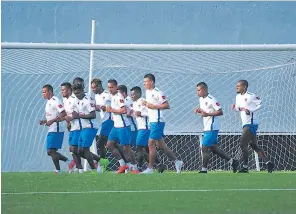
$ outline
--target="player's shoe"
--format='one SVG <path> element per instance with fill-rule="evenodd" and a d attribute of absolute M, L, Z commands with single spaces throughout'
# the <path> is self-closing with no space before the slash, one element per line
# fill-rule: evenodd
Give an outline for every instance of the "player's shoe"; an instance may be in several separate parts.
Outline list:
<path fill-rule="evenodd" d="M 266 163 L 267 167 L 267 169 L 268 173 L 272 173 L 274 169 L 274 164 L 273 163 L 269 161 L 269 162 Z"/>
<path fill-rule="evenodd" d="M 177 160 L 175 162 L 176 173 L 181 173 L 181 170 L 184 164 L 183 161 Z"/>
<path fill-rule="evenodd" d="M 122 166 L 120 166 L 118 171 L 116 173 L 118 174 L 125 173 L 125 170 L 128 169 L 128 166 L 126 165 Z"/>
<path fill-rule="evenodd" d="M 97 167 L 96 170 L 97 168 L 97 173 L 103 173 L 103 170 L 100 164 L 99 163 Z"/>
<path fill-rule="evenodd" d="M 94 161 L 94 165 L 96 169 L 98 168 L 99 164 L 97 161 Z"/>
<path fill-rule="evenodd" d="M 207 171 L 206 170 L 203 170 L 199 171 L 199 173 L 207 173 Z"/>
<path fill-rule="evenodd" d="M 84 171 L 83 169 L 78 169 L 78 173 L 80 174 L 85 172 Z"/>
<path fill-rule="evenodd" d="M 72 173 L 73 171 L 74 166 L 76 165 L 74 161 L 75 160 L 71 160 L 71 161 L 68 165 L 69 173 Z"/>
<path fill-rule="evenodd" d="M 249 173 L 248 168 L 243 167 L 242 169 L 237 172 L 239 173 Z"/>
<path fill-rule="evenodd" d="M 131 172 L 133 174 L 139 174 L 140 173 L 139 170 L 136 170 L 132 169 Z"/>
<path fill-rule="evenodd" d="M 233 173 L 236 173 L 238 169 L 239 163 L 239 161 L 235 159 L 233 159 L 232 165 Z"/>
<path fill-rule="evenodd" d="M 61 170 L 55 170 L 54 174 L 55 173 L 56 174 L 60 174 L 61 172 Z"/>
<path fill-rule="evenodd" d="M 152 168 L 148 168 L 142 172 L 140 173 L 143 174 L 153 174 L 154 172 Z"/>

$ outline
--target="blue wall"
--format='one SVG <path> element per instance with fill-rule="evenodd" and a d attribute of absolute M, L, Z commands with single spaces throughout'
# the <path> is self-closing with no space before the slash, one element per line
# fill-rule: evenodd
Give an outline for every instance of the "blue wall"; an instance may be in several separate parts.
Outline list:
<path fill-rule="evenodd" d="M 91 19 L 98 20 L 96 39 L 96 43 L 173 43 L 192 44 L 267 43 L 296 43 L 296 2 L 177 2 L 16 2 L 2 2 L 2 41 L 19 42 L 90 42 Z"/>

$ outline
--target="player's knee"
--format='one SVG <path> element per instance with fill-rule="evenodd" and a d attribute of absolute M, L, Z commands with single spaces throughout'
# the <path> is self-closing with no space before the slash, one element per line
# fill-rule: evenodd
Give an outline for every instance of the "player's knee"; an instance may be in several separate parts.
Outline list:
<path fill-rule="evenodd" d="M 209 153 L 209 147 L 205 146 L 202 146 L 202 152 L 205 153 Z"/>
<path fill-rule="evenodd" d="M 47 151 L 47 155 L 50 156 L 51 156 L 52 152 L 52 150 L 48 149 Z"/>
<path fill-rule="evenodd" d="M 124 152 L 129 152 L 130 150 L 130 146 L 128 145 L 124 145 L 123 148 Z"/>
<path fill-rule="evenodd" d="M 112 150 L 114 149 L 114 143 L 113 143 L 109 141 L 108 141 L 106 145 L 106 148 L 111 151 Z"/>
<path fill-rule="evenodd" d="M 155 148 L 156 144 L 155 146 L 155 141 L 151 140 L 149 140 L 148 145 L 149 148 Z"/>

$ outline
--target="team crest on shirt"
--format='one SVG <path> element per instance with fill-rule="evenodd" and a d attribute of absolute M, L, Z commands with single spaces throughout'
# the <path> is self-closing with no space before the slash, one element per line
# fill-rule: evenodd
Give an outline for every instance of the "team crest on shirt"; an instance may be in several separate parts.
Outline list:
<path fill-rule="evenodd" d="M 162 99 L 166 99 L 166 96 L 162 96 Z"/>
<path fill-rule="evenodd" d="M 60 104 L 57 106 L 60 108 L 64 107 Z"/>
<path fill-rule="evenodd" d="M 96 106 L 92 103 L 90 103 L 91 107 L 95 107 Z"/>
<path fill-rule="evenodd" d="M 120 99 L 120 103 L 124 103 L 124 100 L 122 99 Z"/>
<path fill-rule="evenodd" d="M 208 102 L 205 102 L 206 107 L 208 104 Z"/>
<path fill-rule="evenodd" d="M 215 103 L 217 104 L 215 105 L 220 106 L 220 103 L 218 102 Z"/>
<path fill-rule="evenodd" d="M 103 97 L 103 101 L 105 98 L 106 97 Z"/>
<path fill-rule="evenodd" d="M 245 102 L 247 102 L 247 98 L 245 98 Z"/>

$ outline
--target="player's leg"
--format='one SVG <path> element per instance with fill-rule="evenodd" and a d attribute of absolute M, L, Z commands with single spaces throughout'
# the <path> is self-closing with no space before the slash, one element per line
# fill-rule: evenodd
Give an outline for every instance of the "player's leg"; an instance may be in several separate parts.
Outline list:
<path fill-rule="evenodd" d="M 48 156 L 49 156 L 51 157 L 53 162 L 56 169 L 56 171 L 54 172 L 59 173 L 60 171 L 60 167 L 58 154 L 57 156 L 56 151 L 57 149 L 52 148 L 48 148 L 47 151 Z"/>
<path fill-rule="evenodd" d="M 218 147 L 218 131 L 213 131 L 209 132 L 211 140 L 209 141 L 212 143 L 210 147 L 210 149 L 212 152 L 212 153 L 217 155 L 223 159 L 224 159 L 230 162 L 231 166 L 232 164 L 233 172 L 235 173 L 237 172 L 237 168 L 239 164 L 238 160 L 236 160 L 230 157 L 225 151 Z"/>
<path fill-rule="evenodd" d="M 244 126 L 243 129 L 240 141 L 240 147 L 242 152 L 243 160 L 243 166 L 239 173 L 248 173 L 248 154 L 249 156 L 248 147 L 249 143 L 251 139 L 251 133 L 248 126 Z"/>
<path fill-rule="evenodd" d="M 165 154 L 166 154 L 169 159 L 175 163 L 176 172 L 179 173 L 180 173 L 184 163 L 183 162 L 183 161 L 177 159 L 175 155 L 172 151 L 167 145 L 164 140 L 164 129 L 165 123 L 160 123 L 158 124 L 159 128 L 161 134 L 160 137 L 157 142 L 157 146 L 161 149 L 162 149 Z M 157 137 L 159 137 L 158 135 Z"/>
<path fill-rule="evenodd" d="M 93 128 L 87 128 L 83 129 L 80 135 L 81 143 L 79 146 L 80 148 L 80 153 L 82 153 L 84 157 L 88 162 L 92 170 L 94 170 L 98 168 L 99 164 L 99 162 L 97 166 L 96 165 L 94 162 L 94 157 L 97 156 L 93 154 L 90 150 L 90 148 L 96 135 L 98 130 Z"/>
<path fill-rule="evenodd" d="M 70 131 L 68 140 L 69 146 L 69 150 L 72 155 L 73 159 L 69 165 L 69 172 L 72 172 L 74 166 L 76 165 L 76 167 L 81 174 L 82 172 L 81 159 L 78 153 L 78 143 L 80 135 L 80 131 L 78 130 L 74 130 L 76 131 Z"/>
<path fill-rule="evenodd" d="M 119 128 L 117 128 L 113 127 L 108 137 L 107 146 L 106 144 L 107 149 L 111 152 L 112 156 L 119 162 L 120 166 L 118 171 L 117 172 L 118 174 L 123 173 L 124 173 L 127 167 L 126 168 L 126 163 L 127 163 L 124 159 L 122 155 L 121 155 L 116 147 L 117 147 L 116 144 L 118 144 L 119 140 L 118 135 L 119 137 Z"/>
<path fill-rule="evenodd" d="M 131 167 L 130 165 L 131 171 L 134 174 L 138 173 L 138 170 L 136 162 L 134 153 L 131 148 L 130 146 L 131 138 L 131 134 L 130 127 L 119 128 L 119 136 L 118 136 L 120 144 L 123 148 L 124 153 L 128 161 L 129 160 L 131 163 Z"/>
<path fill-rule="evenodd" d="M 258 145 L 257 140 L 256 131 L 257 133 L 258 125 L 254 125 L 249 127 L 249 131 L 251 132 L 251 140 L 250 145 L 253 150 L 257 152 L 258 156 L 262 158 L 262 159 L 265 163 L 267 167 L 268 172 L 271 174 L 274 168 L 274 164 L 270 161 L 269 160 L 265 154 L 262 148 Z"/>
<path fill-rule="evenodd" d="M 210 147 L 203 144 L 202 147 L 202 168 L 200 172 L 198 173 L 207 173 L 208 167 L 207 169 L 210 157 Z"/>
<path fill-rule="evenodd" d="M 163 173 L 165 169 L 165 165 L 161 163 L 161 162 L 156 152 L 155 162 L 155 166 L 156 164 L 159 173 Z M 144 155 L 144 159 L 148 162 L 149 162 L 149 150 L 148 145 L 146 148 L 145 146 L 145 151 L 146 151 Z"/>
<path fill-rule="evenodd" d="M 60 160 L 67 162 L 69 164 L 70 164 L 70 160 L 68 158 L 57 152 L 57 150 L 62 148 L 63 139 L 64 135 L 64 132 L 49 132 L 47 136 L 46 143 L 47 153 L 52 159 L 56 169 L 56 173 L 58 173 L 60 172 L 60 168 L 59 161 Z"/>

